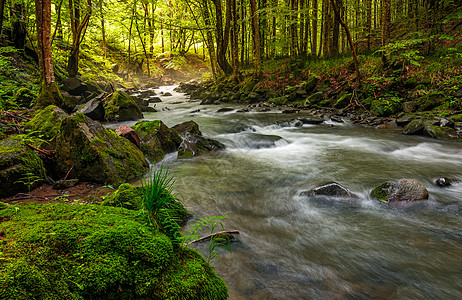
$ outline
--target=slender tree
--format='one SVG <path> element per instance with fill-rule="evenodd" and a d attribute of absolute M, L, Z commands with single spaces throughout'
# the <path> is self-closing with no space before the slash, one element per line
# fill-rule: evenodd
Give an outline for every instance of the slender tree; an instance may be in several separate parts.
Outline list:
<path fill-rule="evenodd" d="M 390 12 L 391 0 L 382 0 L 382 47 L 386 46 L 389 43 L 390 39 L 390 23 L 391 19 Z M 382 54 L 382 64 L 386 66 L 388 62 L 388 58 L 385 51 L 383 51 Z"/>
<path fill-rule="evenodd" d="M 41 108 L 50 105 L 54 105 L 61 106 L 63 101 L 62 97 L 56 84 L 53 69 L 51 50 L 51 41 L 50 37 L 51 33 L 51 0 L 35 0 L 36 20 L 37 44 L 37 52 L 39 61 L 40 79 L 40 91 L 35 106 L 37 108 Z"/>
<path fill-rule="evenodd" d="M 76 77 L 78 73 L 79 61 L 80 45 L 83 40 L 87 26 L 88 26 L 92 10 L 92 5 L 91 0 L 87 0 L 87 10 L 84 18 L 80 21 L 80 14 L 81 10 L 80 5 L 80 0 L 69 0 L 70 17 L 70 21 L 72 33 L 72 42 L 70 56 L 68 60 L 67 69 L 69 77 Z"/>
<path fill-rule="evenodd" d="M 260 78 L 262 75 L 262 64 L 260 48 L 260 35 L 258 23 L 258 19 L 256 1 L 254 0 L 250 0 L 251 27 L 252 29 L 252 43 L 253 53 L 254 75 L 255 78 Z"/>

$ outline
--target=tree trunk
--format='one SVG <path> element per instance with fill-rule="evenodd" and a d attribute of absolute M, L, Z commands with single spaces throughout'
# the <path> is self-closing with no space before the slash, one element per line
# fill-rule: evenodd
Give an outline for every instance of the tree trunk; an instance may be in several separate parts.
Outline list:
<path fill-rule="evenodd" d="M 356 87 L 359 88 L 361 87 L 361 76 L 359 68 L 359 63 L 354 45 L 349 29 L 347 25 L 343 20 L 340 15 L 339 11 L 336 5 L 335 0 L 330 0 L 336 18 L 337 18 L 344 29 L 348 39 L 351 51 L 352 51 L 354 62 L 356 74 Z"/>
<path fill-rule="evenodd" d="M 338 55 L 339 53 L 339 27 L 340 25 L 339 18 L 334 18 L 333 27 L 332 44 L 331 51 L 331 55 Z M 333 0 L 337 2 L 337 6 L 341 8 L 343 6 L 342 1 L 343 0 Z"/>
<path fill-rule="evenodd" d="M 215 49 L 214 45 L 213 36 L 211 30 L 212 25 L 211 25 L 209 9 L 206 1 L 204 1 L 203 4 L 202 11 L 204 22 L 204 23 L 208 29 L 207 28 L 206 35 L 207 47 L 209 52 L 210 62 L 212 70 L 212 74 L 215 79 L 216 79 L 217 73 L 218 72 L 217 67 L 217 60 L 215 54 Z"/>
<path fill-rule="evenodd" d="M 103 5 L 103 1 L 101 1 L 100 6 L 101 27 L 102 33 L 102 46 L 103 56 L 105 59 L 107 55 L 107 51 L 106 46 L 107 48 L 106 42 L 105 25 L 104 16 Z"/>
<path fill-rule="evenodd" d="M 26 31 L 25 14 L 25 7 L 24 3 L 18 2 L 13 4 L 11 9 L 12 15 L 12 35 L 13 43 L 15 48 L 23 50 L 25 46 L 26 37 L 27 33 Z"/>
<path fill-rule="evenodd" d="M 260 41 L 258 21 L 257 9 L 255 0 L 250 0 L 250 10 L 251 18 L 252 36 L 253 55 L 254 71 L 254 77 L 259 79 L 262 75 L 262 65 L 260 47 Z"/>
<path fill-rule="evenodd" d="M 227 26 L 228 22 L 228 11 L 226 14 L 225 27 L 225 31 L 223 34 L 223 22 L 221 0 L 214 0 L 215 7 L 216 13 L 216 26 L 217 48 L 217 58 L 218 64 L 226 76 L 232 74 L 233 70 L 226 58 L 226 53 L 228 44 L 229 34 L 229 27 Z M 231 0 L 227 0 L 227 8 L 229 1 Z"/>
<path fill-rule="evenodd" d="M 391 0 L 383 0 L 382 9 L 382 47 L 386 46 L 389 43 L 390 39 L 390 12 Z M 382 63 L 384 66 L 387 65 L 389 58 L 387 54 L 383 50 L 382 55 Z"/>
<path fill-rule="evenodd" d="M 3 37 L 3 27 L 4 11 L 5 4 L 6 0 L 0 0 L 0 42 L 2 41 Z"/>
<path fill-rule="evenodd" d="M 39 61 L 40 81 L 41 82 L 39 95 L 35 105 L 36 108 L 42 108 L 51 105 L 61 106 L 63 101 L 62 97 L 55 81 L 53 70 L 51 50 L 51 0 L 35 0 L 37 41 L 37 51 Z"/>
<path fill-rule="evenodd" d="M 367 13 L 366 22 L 367 40 L 367 50 L 370 51 L 371 45 L 371 37 L 372 29 L 371 31 L 372 21 L 372 0 L 366 0 L 367 2 Z"/>
<path fill-rule="evenodd" d="M 92 8 L 91 0 L 87 0 L 87 5 L 88 5 L 86 14 L 82 21 L 80 18 L 80 1 L 69 0 L 69 7 L 70 11 L 72 36 L 73 40 L 70 55 L 67 66 L 67 69 L 69 77 L 76 77 L 78 73 L 79 55 L 80 49 L 80 45 L 83 40 L 85 33 L 91 14 L 91 6 Z"/>
<path fill-rule="evenodd" d="M 317 0 L 312 0 L 312 8 L 313 12 L 312 21 L 312 42 L 311 53 L 316 56 L 317 50 L 317 21 L 318 15 L 317 13 L 318 9 L 318 5 Z"/>
<path fill-rule="evenodd" d="M 231 43 L 232 53 L 233 75 L 237 78 L 238 78 L 240 74 L 239 69 L 239 61 L 238 36 L 239 32 L 238 23 L 238 18 L 236 6 L 236 0 L 230 0 L 231 2 L 231 8 L 232 30 L 232 34 Z"/>

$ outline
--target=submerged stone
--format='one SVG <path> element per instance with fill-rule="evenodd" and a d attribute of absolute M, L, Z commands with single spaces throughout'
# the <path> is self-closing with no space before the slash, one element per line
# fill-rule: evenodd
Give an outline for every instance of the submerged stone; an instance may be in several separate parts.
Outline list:
<path fill-rule="evenodd" d="M 341 185 L 335 182 L 331 182 L 326 184 L 325 184 L 315 188 L 309 191 L 303 192 L 302 191 L 302 195 L 313 196 L 327 196 L 341 198 L 358 198 L 358 196 L 347 189 Z"/>
<path fill-rule="evenodd" d="M 201 136 L 202 134 L 199 128 L 198 124 L 191 120 L 191 121 L 184 122 L 176 125 L 172 127 L 181 137 L 183 137 L 189 134 L 193 134 Z"/>
<path fill-rule="evenodd" d="M 197 135 L 193 134 L 186 134 L 183 139 L 183 141 L 180 146 L 178 150 L 178 158 L 189 158 L 220 150 L 225 149 L 225 145 L 218 141 L 212 139 Z"/>
<path fill-rule="evenodd" d="M 371 197 L 377 200 L 384 202 L 413 201 L 419 201 L 428 199 L 428 191 L 423 184 L 416 180 L 412 179 L 400 179 L 395 181 L 387 181 L 382 183 L 376 187 L 371 191 Z"/>
<path fill-rule="evenodd" d="M 60 133 L 57 138 L 56 159 L 61 172 L 65 173 L 72 168 L 71 174 L 80 180 L 106 184 L 119 184 L 146 171 L 149 166 L 143 154 L 138 148 L 125 138 L 119 136 L 113 131 L 104 127 L 98 122 L 90 119 L 82 114 L 77 114 L 67 118 L 62 121 Z"/>

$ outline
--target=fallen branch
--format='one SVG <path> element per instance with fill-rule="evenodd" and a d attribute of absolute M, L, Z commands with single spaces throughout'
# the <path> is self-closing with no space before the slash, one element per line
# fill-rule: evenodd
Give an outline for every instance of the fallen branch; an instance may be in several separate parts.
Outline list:
<path fill-rule="evenodd" d="M 113 92 L 109 94 L 102 99 L 101 102 L 105 101 L 107 99 L 113 95 Z"/>
<path fill-rule="evenodd" d="M 63 181 L 67 180 L 67 178 L 71 171 L 74 167 L 76 165 L 73 165 L 69 170 L 65 176 L 63 180 L 65 180 Z"/>
<path fill-rule="evenodd" d="M 43 155 L 47 158 L 49 159 L 53 158 L 54 154 L 54 150 L 43 150 L 33 146 L 27 143 L 25 143 L 27 146 Z"/>
<path fill-rule="evenodd" d="M 237 230 L 232 230 L 228 231 L 222 231 L 211 234 L 200 238 L 196 240 L 194 240 L 184 245 L 186 245 L 186 246 L 194 243 L 201 242 L 216 236 L 222 234 L 239 234 L 239 231 Z"/>

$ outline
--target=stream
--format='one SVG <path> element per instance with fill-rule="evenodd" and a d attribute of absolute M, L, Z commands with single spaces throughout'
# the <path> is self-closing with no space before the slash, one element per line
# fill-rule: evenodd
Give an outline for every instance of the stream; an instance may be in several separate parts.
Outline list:
<path fill-rule="evenodd" d="M 421 137 L 405 136 L 396 132 L 355 126 L 345 123 L 328 122 L 318 125 L 305 125 L 301 127 L 286 127 L 275 125 L 276 121 L 302 116 L 283 114 L 277 111 L 261 113 L 239 113 L 239 105 L 201 105 L 197 102 L 190 102 L 184 94 L 173 91 L 174 86 L 166 86 L 155 92 L 170 92 L 173 96 L 165 97 L 155 106 L 160 112 L 143 114 L 146 120 L 160 119 L 169 127 L 185 121 L 194 120 L 199 126 L 204 135 L 220 141 L 228 147 L 225 151 L 190 159 L 178 160 L 175 153 L 167 155 L 165 159 L 176 179 L 175 187 L 186 207 L 194 216 L 190 223 L 207 216 L 227 216 L 222 222 L 226 230 L 239 230 L 238 241 L 232 244 L 230 252 L 223 250 L 218 258 L 212 261 L 217 273 L 228 285 L 231 299 L 462 299 L 462 182 L 447 188 L 436 187 L 433 180 L 442 176 L 462 180 L 462 144 L 445 142 Z M 409 207 L 393 207 L 369 198 L 369 191 L 382 182 L 400 178 L 413 178 L 423 183 L 429 191 L 429 200 Z M 356 200 L 344 200 L 304 196 L 300 193 L 330 181 L 338 182 L 361 197 Z M 204 256 L 208 256 L 208 242 L 194 245 Z M 235 109 L 228 112 L 216 112 L 223 107 Z M 111 125 L 133 125 L 135 121 Z"/>

